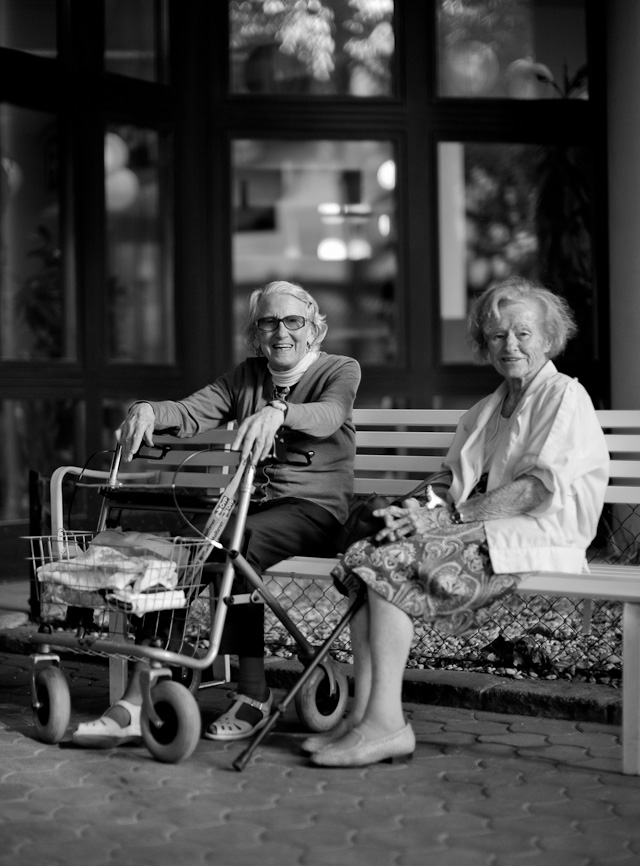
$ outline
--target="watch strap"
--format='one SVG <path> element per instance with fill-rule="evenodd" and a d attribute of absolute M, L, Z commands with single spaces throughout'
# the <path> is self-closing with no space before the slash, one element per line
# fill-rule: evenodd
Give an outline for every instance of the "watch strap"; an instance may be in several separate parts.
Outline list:
<path fill-rule="evenodd" d="M 288 408 L 287 403 L 283 400 L 275 399 L 270 401 L 266 404 L 281 411 L 286 416 Z"/>

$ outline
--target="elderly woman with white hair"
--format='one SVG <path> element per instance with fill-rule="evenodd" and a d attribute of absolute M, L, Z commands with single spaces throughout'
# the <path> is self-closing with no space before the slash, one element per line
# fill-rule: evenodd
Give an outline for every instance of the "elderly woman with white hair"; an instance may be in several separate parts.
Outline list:
<path fill-rule="evenodd" d="M 337 535 L 346 518 L 353 489 L 355 438 L 352 410 L 360 378 L 360 366 L 352 358 L 324 353 L 320 348 L 328 327 L 315 299 L 299 285 L 278 280 L 252 292 L 244 338 L 254 354 L 209 385 L 179 401 L 135 402 L 116 434 L 123 447 L 124 460 L 130 461 L 143 442 L 152 446 L 154 430 L 189 437 L 236 420 L 239 429 L 232 447 L 258 462 L 271 452 L 277 432 L 282 431 L 287 445 L 299 450 L 315 452 L 310 466 L 284 464 L 259 466 L 256 476 L 257 498 L 252 503 L 247 517 L 244 556 L 258 574 L 280 560 L 296 554 L 331 556 L 335 554 Z M 206 728 L 205 737 L 216 740 L 234 740 L 249 737 L 268 721 L 273 699 L 266 683 L 264 664 L 264 605 L 233 605 L 228 610 L 220 652 L 239 655 L 238 691 L 230 707 Z M 103 747 L 137 740 L 140 735 L 141 692 L 134 672 L 123 699 L 113 704 L 101 718 L 81 725 L 71 738 L 78 746 Z M 238 577 L 236 591 L 245 592 L 243 578 Z"/>
<path fill-rule="evenodd" d="M 518 277 L 489 288 L 474 304 L 469 319 L 469 339 L 477 359 L 489 361 L 504 380 L 494 393 L 474 405 L 461 419 L 440 474 L 431 480 L 443 501 L 439 508 L 417 497 L 376 512 L 386 524 L 376 535 L 350 546 L 334 575 L 352 593 L 366 591 L 366 602 L 351 623 L 356 692 L 348 714 L 333 731 L 308 737 L 302 745 L 314 765 L 330 767 L 349 767 L 410 757 L 415 748 L 415 735 L 404 717 L 400 694 L 413 631 L 413 620 L 449 625 L 459 632 L 485 619 L 488 605 L 516 588 L 522 573 L 540 570 L 574 572 L 583 569 L 587 547 L 595 535 L 608 479 L 608 450 L 590 398 L 578 381 L 560 373 L 552 362 L 576 330 L 567 302 L 547 289 Z"/>

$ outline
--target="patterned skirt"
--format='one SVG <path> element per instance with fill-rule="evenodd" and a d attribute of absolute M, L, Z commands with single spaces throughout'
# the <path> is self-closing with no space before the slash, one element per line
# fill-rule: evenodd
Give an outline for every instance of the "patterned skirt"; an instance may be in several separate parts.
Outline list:
<path fill-rule="evenodd" d="M 449 509 L 438 509 L 428 535 L 407 537 L 393 542 L 377 543 L 371 538 L 365 538 L 351 545 L 332 572 L 337 584 L 347 590 L 355 590 L 362 582 L 411 617 L 426 622 L 438 622 L 438 626 L 457 634 L 479 626 L 488 619 L 490 605 L 515 590 L 523 574 L 495 574 L 492 570 L 483 522 L 459 525 L 452 522 Z"/>

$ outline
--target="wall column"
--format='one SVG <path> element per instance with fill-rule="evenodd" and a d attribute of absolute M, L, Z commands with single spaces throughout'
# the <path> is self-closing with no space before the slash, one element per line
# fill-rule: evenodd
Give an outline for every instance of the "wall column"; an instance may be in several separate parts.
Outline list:
<path fill-rule="evenodd" d="M 640 2 L 636 0 L 607 0 L 607 73 L 609 196 L 609 222 L 611 361 L 612 409 L 640 409 L 640 54 Z"/>

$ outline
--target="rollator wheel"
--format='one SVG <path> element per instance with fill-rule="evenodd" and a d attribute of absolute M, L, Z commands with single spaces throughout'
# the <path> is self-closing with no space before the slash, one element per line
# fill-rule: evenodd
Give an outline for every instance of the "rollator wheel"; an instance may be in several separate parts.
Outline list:
<path fill-rule="evenodd" d="M 35 674 L 35 692 L 38 705 L 33 711 L 35 728 L 38 739 L 45 743 L 52 744 L 59 743 L 63 738 L 69 725 L 71 709 L 69 688 L 63 672 L 55 665 L 49 664 L 45 667 L 39 668 Z"/>
<path fill-rule="evenodd" d="M 184 666 L 182 667 L 172 667 L 171 670 L 173 680 L 183 685 L 189 692 L 195 696 L 199 690 L 202 678 L 202 671 Z"/>
<path fill-rule="evenodd" d="M 295 696 L 295 705 L 300 720 L 304 722 L 311 731 L 320 732 L 330 730 L 338 723 L 345 713 L 348 697 L 348 682 L 345 674 L 334 665 L 335 689 L 332 695 L 330 691 L 330 680 L 325 668 L 321 664 L 313 673 L 308 681 Z"/>
<path fill-rule="evenodd" d="M 165 763 L 178 763 L 188 758 L 194 751 L 199 741 L 201 730 L 201 722 L 199 710 L 196 700 L 187 688 L 180 683 L 164 678 L 151 691 L 151 699 L 155 711 L 163 723 L 161 727 L 157 727 L 150 720 L 143 707 L 141 718 L 141 730 L 144 744 L 156 759 Z"/>

